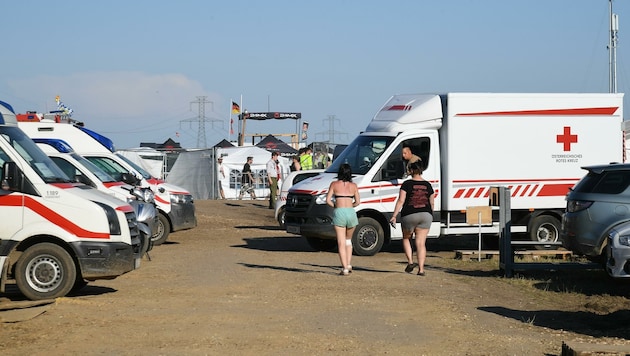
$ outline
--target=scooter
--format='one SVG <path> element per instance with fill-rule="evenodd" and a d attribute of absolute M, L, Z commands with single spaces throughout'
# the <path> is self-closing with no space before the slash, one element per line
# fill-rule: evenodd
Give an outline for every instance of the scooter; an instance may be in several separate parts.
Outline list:
<path fill-rule="evenodd" d="M 131 196 L 128 200 L 128 203 L 134 208 L 141 239 L 141 251 L 143 256 L 146 253 L 148 259 L 151 260 L 151 259 L 148 253 L 153 247 L 153 242 L 151 238 L 157 226 L 158 215 L 154 200 L 154 194 L 150 188 L 135 186 L 129 189 Z"/>

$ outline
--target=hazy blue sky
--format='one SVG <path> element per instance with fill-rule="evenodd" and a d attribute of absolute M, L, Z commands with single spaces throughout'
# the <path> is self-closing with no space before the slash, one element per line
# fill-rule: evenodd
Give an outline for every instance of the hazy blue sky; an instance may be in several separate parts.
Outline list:
<path fill-rule="evenodd" d="M 73 118 L 86 122 L 86 126 L 112 138 L 118 148 L 137 147 L 142 142 L 162 142 L 171 137 L 188 149 L 198 146 L 197 97 L 204 96 L 211 102 L 205 105 L 207 147 L 229 136 L 230 100 L 239 101 L 250 112 L 282 111 L 299 112 L 310 123 L 309 140 L 327 140 L 346 144 L 364 128 L 381 105 L 393 94 L 466 91 L 499 92 L 608 92 L 608 0 L 371 0 L 165 1 L 147 0 L 125 1 L 61 1 L 23 0 L 4 4 L 1 27 L 5 49 L 0 59 L 0 99 L 11 104 L 17 112 L 33 111 L 46 112 L 56 108 L 55 95 L 74 111 Z M 626 92 L 630 81 L 630 0 L 614 0 L 613 9 L 620 17 L 618 52 L 618 92 Z M 247 121 L 247 133 L 295 133 L 295 121 Z M 337 134 L 329 139 L 331 127 Z"/>

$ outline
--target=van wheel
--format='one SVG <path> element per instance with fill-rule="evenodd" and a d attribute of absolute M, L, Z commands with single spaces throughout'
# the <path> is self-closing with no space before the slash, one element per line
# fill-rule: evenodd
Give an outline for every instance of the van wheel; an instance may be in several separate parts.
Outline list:
<path fill-rule="evenodd" d="M 538 216 L 533 219 L 529 226 L 529 236 L 531 241 L 544 242 L 557 242 L 559 238 L 560 225 L 560 221 L 552 216 L 542 215 L 543 216 Z M 550 250 L 557 249 L 559 246 L 549 245 L 537 245 L 535 249 L 544 250 Z"/>
<path fill-rule="evenodd" d="M 73 259 L 66 250 L 59 246 L 51 243 L 39 243 L 28 248 L 20 257 L 16 265 L 16 273 L 15 277 L 17 285 L 23 295 L 32 300 L 52 299 L 64 296 L 70 292 L 75 283 L 77 274 L 76 268 Z"/>
<path fill-rule="evenodd" d="M 153 241 L 153 245 L 155 246 L 163 244 L 167 239 L 169 235 L 171 228 L 170 221 L 169 223 L 168 218 L 161 213 L 158 213 L 158 220 L 156 226 L 156 230 L 151 239 Z"/>
<path fill-rule="evenodd" d="M 330 239 L 325 239 L 310 237 L 306 237 L 306 239 L 309 245 L 314 249 L 318 251 L 331 251 L 335 249 L 337 245 L 337 244 L 336 240 Z"/>
<path fill-rule="evenodd" d="M 285 209 L 284 207 L 280 207 L 278 213 L 277 220 L 279 224 L 280 228 L 285 229 Z"/>
<path fill-rule="evenodd" d="M 379 252 L 384 243 L 384 232 L 382 227 L 375 219 L 367 217 L 361 217 L 352 237 L 352 241 L 354 253 L 359 256 L 372 256 Z"/>

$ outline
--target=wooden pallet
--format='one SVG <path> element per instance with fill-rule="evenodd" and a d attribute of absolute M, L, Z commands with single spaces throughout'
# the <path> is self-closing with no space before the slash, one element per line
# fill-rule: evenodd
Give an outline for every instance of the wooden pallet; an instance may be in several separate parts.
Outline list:
<path fill-rule="evenodd" d="M 565 260 L 572 256 L 572 252 L 564 250 L 526 250 L 522 251 L 514 251 L 515 257 L 521 259 L 528 257 L 534 260 L 540 259 L 542 257 L 548 257 Z M 478 250 L 455 250 L 455 258 L 463 260 L 477 260 L 479 256 L 483 259 L 492 259 L 499 258 L 500 252 L 497 250 L 481 250 L 481 254 Z"/>
<path fill-rule="evenodd" d="M 630 345 L 614 345 L 592 344 L 565 341 L 562 345 L 562 356 L 594 356 L 598 355 L 613 356 L 623 356 L 630 355 Z"/>

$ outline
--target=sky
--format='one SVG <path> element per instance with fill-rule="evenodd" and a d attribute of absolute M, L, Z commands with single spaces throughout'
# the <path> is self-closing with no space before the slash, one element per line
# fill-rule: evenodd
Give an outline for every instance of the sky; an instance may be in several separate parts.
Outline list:
<path fill-rule="evenodd" d="M 239 129 L 237 117 L 230 114 L 232 100 L 249 112 L 298 112 L 309 125 L 307 142 L 349 143 L 368 123 L 388 98 L 395 94 L 463 92 L 609 92 L 609 0 L 328 0 L 306 1 L 284 0 L 229 0 L 134 1 L 24 0 L 5 3 L 0 28 L 5 49 L 0 59 L 0 99 L 12 105 L 17 114 L 32 111 L 43 113 L 57 109 L 56 96 L 72 111 L 72 118 L 113 140 L 117 149 L 137 147 L 143 142 L 161 143 L 171 138 L 186 148 L 210 148 L 223 139 L 234 140 Z M 613 12 L 619 15 L 619 39 L 617 49 L 617 92 L 627 92 L 630 85 L 630 0 L 613 0 Z M 246 121 L 245 142 L 260 141 L 259 135 L 275 134 L 286 141 L 302 128 L 296 120 Z M 230 134 L 230 118 L 235 120 Z M 206 128 L 200 132 L 200 120 Z"/>

